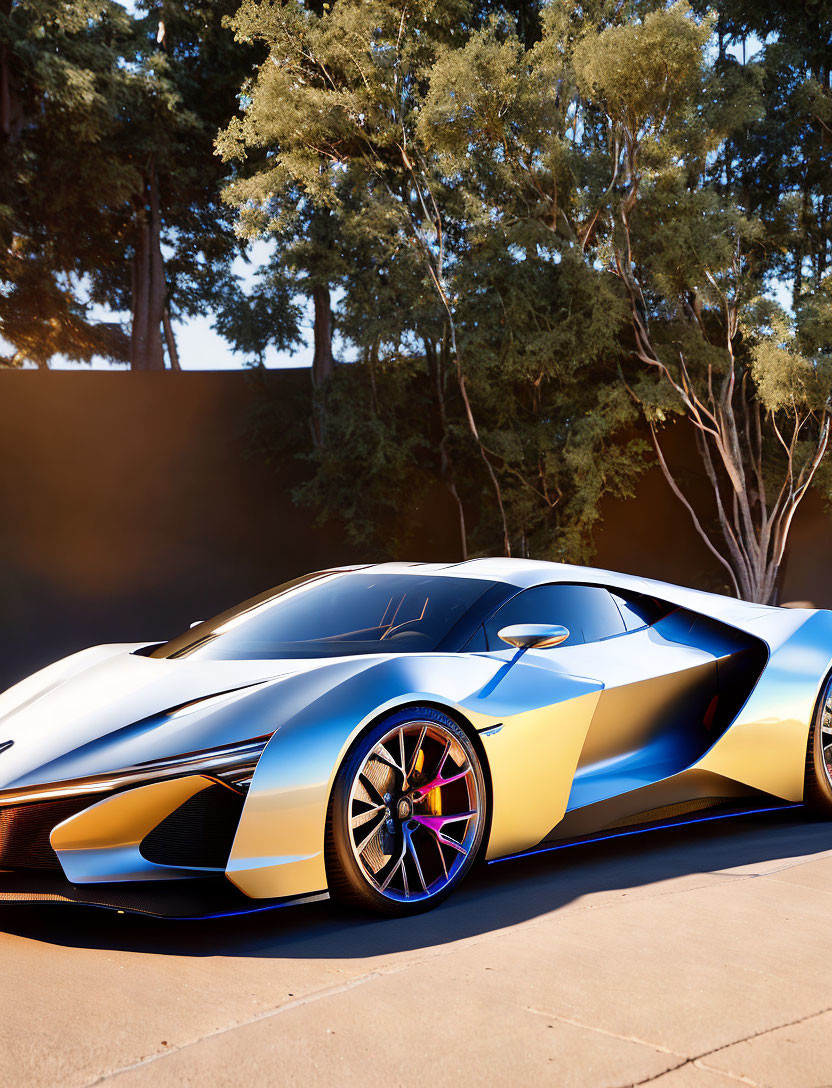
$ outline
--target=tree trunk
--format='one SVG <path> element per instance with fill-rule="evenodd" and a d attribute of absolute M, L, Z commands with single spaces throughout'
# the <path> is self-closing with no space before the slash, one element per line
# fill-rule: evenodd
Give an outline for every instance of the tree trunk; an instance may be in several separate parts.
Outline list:
<path fill-rule="evenodd" d="M 314 400 L 312 416 L 310 423 L 313 442 L 316 447 L 322 446 L 325 440 L 326 408 L 325 402 L 327 381 L 331 376 L 334 364 L 332 349 L 332 315 L 329 285 L 316 284 L 313 288 L 312 295 L 314 310 L 314 349 L 311 375 L 314 393 Z"/>
<path fill-rule="evenodd" d="M 467 533 L 464 507 L 457 487 L 453 463 L 448 452 L 448 443 L 449 437 L 446 412 L 445 377 L 447 351 L 446 344 L 442 344 L 439 355 L 433 344 L 426 340 L 425 349 L 431 381 L 437 405 L 441 435 L 439 446 L 440 462 L 440 473 L 457 507 L 462 560 L 468 560 Z"/>
<path fill-rule="evenodd" d="M 11 114 L 12 116 L 8 53 L 7 45 L 3 42 L 0 46 L 0 132 L 7 141 L 11 141 L 12 133 Z"/>
<path fill-rule="evenodd" d="M 6 43 L 1 43 L 0 48 L 0 139 L 8 143 L 14 143 L 20 135 L 24 124 L 24 109 L 12 73 L 12 56 Z M 0 15 L 9 16 L 10 3 L 0 3 Z"/>
<path fill-rule="evenodd" d="M 180 362 L 174 333 L 170 315 L 169 307 L 165 304 L 163 311 L 163 325 L 170 369 L 175 370 L 181 370 Z"/>
<path fill-rule="evenodd" d="M 132 370 L 164 370 L 164 359 L 161 328 L 164 315 L 166 291 L 161 243 L 161 220 L 158 181 L 155 165 L 151 165 L 145 185 L 142 205 L 138 218 L 138 228 L 132 272 L 132 312 L 130 364 Z"/>
<path fill-rule="evenodd" d="M 713 414 L 713 430 L 696 431 L 697 449 L 711 486 L 719 532 L 716 542 L 706 529 L 703 518 L 683 492 L 667 463 L 653 425 L 651 431 L 660 467 L 672 491 L 686 509 L 698 535 L 729 575 L 734 592 L 742 599 L 763 604 L 777 603 L 783 564 L 793 519 L 814 478 L 828 445 L 831 418 L 827 410 L 823 412 L 814 449 L 799 467 L 793 463 L 794 445 L 789 454 L 789 464 L 776 501 L 771 505 L 767 499 L 763 481 L 762 443 L 758 438 L 762 425 L 759 419 L 747 418 L 748 412 L 760 413 L 759 404 L 748 405 L 739 400 L 737 404 L 727 401 L 728 410 Z M 794 429 L 799 433 L 805 421 L 798 416 Z M 696 426 L 695 414 L 688 419 Z"/>
<path fill-rule="evenodd" d="M 313 386 L 318 389 L 325 384 L 333 371 L 332 336 L 332 316 L 330 291 L 328 285 L 317 285 L 313 288 L 312 295 L 314 310 L 314 350 L 312 368 L 312 378 Z"/>

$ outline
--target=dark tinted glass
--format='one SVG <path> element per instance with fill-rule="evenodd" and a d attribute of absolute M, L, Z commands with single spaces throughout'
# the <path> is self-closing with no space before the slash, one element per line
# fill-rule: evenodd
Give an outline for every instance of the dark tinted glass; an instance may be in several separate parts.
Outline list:
<path fill-rule="evenodd" d="M 484 626 L 478 625 L 469 639 L 461 649 L 465 652 L 471 652 L 486 651 L 488 647 Z"/>
<path fill-rule="evenodd" d="M 635 630 L 652 625 L 672 610 L 672 606 L 648 596 L 639 594 L 629 594 L 625 596 L 617 593 L 611 593 L 613 598 L 623 618 L 628 631 Z"/>
<path fill-rule="evenodd" d="M 600 587 L 569 585 L 549 585 L 535 587 L 520 593 L 505 604 L 485 625 L 490 649 L 506 648 L 498 636 L 498 631 L 505 626 L 522 623 L 561 624 L 569 630 L 570 636 L 562 645 L 570 645 L 589 642 L 624 633 L 625 627 L 620 614 L 608 591 Z"/>
<path fill-rule="evenodd" d="M 206 623 L 153 652 L 154 657 L 194 657 L 220 659 L 312 658 L 370 653 L 431 652 L 492 584 L 485 580 L 360 572 L 325 576 L 283 588 Z"/>

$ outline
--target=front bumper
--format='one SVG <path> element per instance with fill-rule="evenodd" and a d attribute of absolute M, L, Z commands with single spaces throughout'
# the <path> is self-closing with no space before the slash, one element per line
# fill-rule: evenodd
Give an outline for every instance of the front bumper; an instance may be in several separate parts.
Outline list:
<path fill-rule="evenodd" d="M 245 802 L 246 788 L 269 737 L 264 736 L 246 742 L 154 761 L 103 774 L 0 791 L 0 870 L 60 871 L 75 884 L 138 880 L 184 879 L 224 873 Z"/>
<path fill-rule="evenodd" d="M 185 919 L 242 914 L 326 898 L 326 893 L 253 901 L 226 878 L 225 870 L 246 794 L 219 779 L 202 775 L 189 775 L 106 792 L 84 791 L 61 795 L 49 790 L 42 799 L 21 800 L 19 795 L 0 794 L 0 904 L 56 903 L 79 904 L 150 916 Z"/>

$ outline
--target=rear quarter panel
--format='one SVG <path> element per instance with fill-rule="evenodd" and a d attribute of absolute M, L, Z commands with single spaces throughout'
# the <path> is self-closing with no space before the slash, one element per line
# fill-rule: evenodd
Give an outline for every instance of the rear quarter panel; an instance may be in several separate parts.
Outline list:
<path fill-rule="evenodd" d="M 731 726 L 694 767 L 721 775 L 786 800 L 798 802 L 803 799 L 807 742 L 813 714 L 824 680 L 832 667 L 832 611 L 776 610 L 744 628 L 765 641 L 769 648 L 769 660 L 752 692 Z"/>

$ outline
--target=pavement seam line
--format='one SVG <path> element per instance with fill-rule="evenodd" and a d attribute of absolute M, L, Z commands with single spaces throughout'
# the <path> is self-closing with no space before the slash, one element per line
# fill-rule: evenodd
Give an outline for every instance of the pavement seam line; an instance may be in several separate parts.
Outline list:
<path fill-rule="evenodd" d="M 313 991 L 308 994 L 259 1013 L 245 1020 L 223 1026 L 187 1042 L 147 1056 L 104 1074 L 86 1083 L 86 1088 L 92 1088 L 113 1078 L 196 1046 L 206 1041 L 313 1003 L 319 1000 L 345 993 L 387 973 L 393 972 L 374 971 L 354 979 L 348 980 L 340 984 Z"/>
<path fill-rule="evenodd" d="M 338 984 L 314 990 L 303 996 L 262 1011 L 246 1019 L 225 1025 L 180 1045 L 147 1056 L 103 1074 L 90 1081 L 85 1082 L 84 1088 L 93 1088 L 123 1074 L 199 1045 L 206 1041 L 324 999 L 337 996 L 377 979 L 427 965 L 435 959 L 453 954 L 461 948 L 474 946 L 496 938 L 510 930 L 504 929 L 493 933 L 483 934 L 434 950 L 424 958 L 398 963 L 387 964 L 365 974 Z M 538 924 L 544 919 L 536 919 L 527 925 Z"/>
<path fill-rule="evenodd" d="M 638 1037 L 619 1033 L 593 1025 L 587 1024 L 575 1019 L 529 1006 L 521 1006 L 531 1013 L 554 1020 L 578 1028 L 594 1032 L 622 1041 L 631 1042 L 670 1056 L 687 1060 L 684 1055 L 671 1049 Z"/>
<path fill-rule="evenodd" d="M 714 1074 L 721 1077 L 751 1086 L 751 1088 L 763 1088 L 758 1082 L 753 1080 L 740 1074 L 720 1069 L 714 1066 L 708 1065 L 706 1062 L 696 1059 L 692 1063 L 694 1067 L 703 1071 L 709 1074 Z"/>
<path fill-rule="evenodd" d="M 828 860 L 832 855 L 832 850 L 828 849 L 815 854 L 802 856 L 798 859 L 791 859 L 785 864 L 764 872 L 742 873 L 733 874 L 739 877 L 762 877 L 769 876 L 773 877 L 777 874 L 783 872 L 817 861 Z M 715 870 L 709 871 L 717 875 L 731 875 L 731 869 L 726 869 L 722 870 Z"/>
<path fill-rule="evenodd" d="M 746 1043 L 783 1029 L 799 1025 L 826 1014 L 832 1012 L 832 1006 L 830 1006 L 796 1019 L 772 1026 L 738 1039 L 730 1041 L 712 1049 L 689 1058 L 666 1072 L 671 1072 L 689 1065 L 695 1065 L 704 1070 L 741 1080 L 746 1083 L 756 1086 L 756 1082 L 751 1081 L 737 1074 L 731 1074 L 717 1067 L 708 1065 L 704 1060 L 732 1047 Z M 647 1084 L 666 1074 L 660 1073 L 635 1082 L 633 1086 Z"/>

